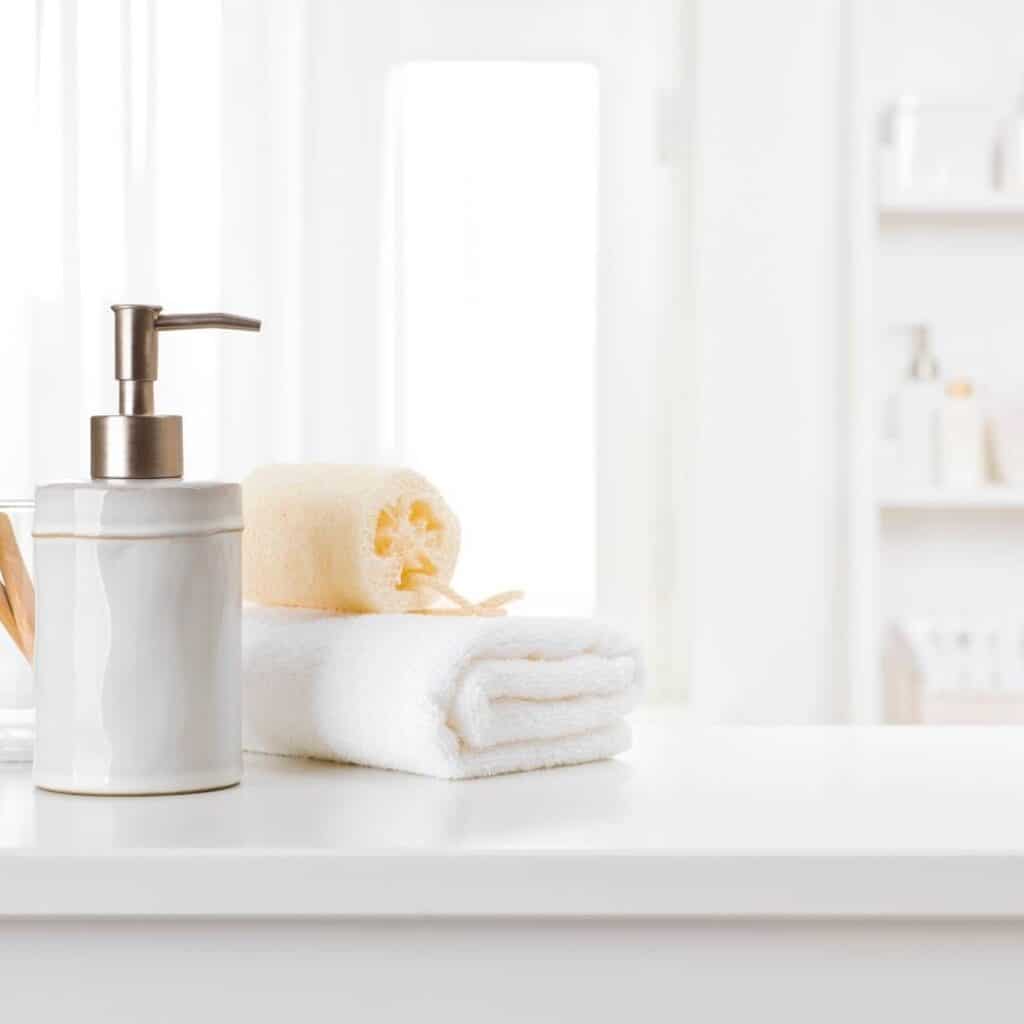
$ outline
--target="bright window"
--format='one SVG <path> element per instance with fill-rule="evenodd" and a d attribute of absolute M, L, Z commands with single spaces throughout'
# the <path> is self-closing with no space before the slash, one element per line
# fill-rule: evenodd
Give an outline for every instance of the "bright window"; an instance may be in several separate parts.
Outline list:
<path fill-rule="evenodd" d="M 400 454 L 438 485 L 466 526 L 456 585 L 474 597 L 520 585 L 529 585 L 524 611 L 590 614 L 595 595 L 595 408 L 598 139 L 598 77 L 594 67 L 581 63 L 502 62 L 415 62 L 401 71 L 396 109 L 398 291 L 396 325 L 399 382 L 395 404 Z"/>

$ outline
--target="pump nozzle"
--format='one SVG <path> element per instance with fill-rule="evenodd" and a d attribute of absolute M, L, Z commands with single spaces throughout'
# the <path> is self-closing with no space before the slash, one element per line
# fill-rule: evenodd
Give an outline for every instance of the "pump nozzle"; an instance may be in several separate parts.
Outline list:
<path fill-rule="evenodd" d="M 215 328 L 259 331 L 260 320 L 221 313 L 161 315 L 162 307 L 153 305 L 119 304 L 111 307 L 115 316 L 115 376 L 119 384 L 119 415 L 91 417 L 91 469 L 93 478 L 179 478 L 183 471 L 182 417 L 155 415 L 154 384 L 158 374 L 158 332 L 200 328 Z"/>

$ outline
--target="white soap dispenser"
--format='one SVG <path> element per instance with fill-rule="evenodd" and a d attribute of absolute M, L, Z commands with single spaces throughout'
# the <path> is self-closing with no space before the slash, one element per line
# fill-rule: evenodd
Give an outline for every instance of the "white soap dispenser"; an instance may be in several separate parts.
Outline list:
<path fill-rule="evenodd" d="M 119 415 L 91 418 L 91 481 L 51 484 L 37 488 L 34 530 L 37 605 L 35 666 L 36 708 L 35 784 L 46 789 L 89 794 L 152 794 L 208 790 L 237 784 L 241 778 L 240 659 L 241 493 L 238 483 L 183 482 L 182 417 L 154 414 L 159 334 L 175 330 L 206 327 L 259 330 L 260 321 L 221 314 L 165 316 L 158 305 L 114 305 L 116 377 L 119 385 Z"/>
<path fill-rule="evenodd" d="M 938 474 L 938 416 L 942 401 L 942 388 L 939 365 L 931 347 L 928 329 L 925 325 L 915 325 L 911 328 L 912 354 L 909 368 L 898 397 L 899 424 L 898 431 L 901 483 L 906 486 L 927 488 L 936 485 Z"/>

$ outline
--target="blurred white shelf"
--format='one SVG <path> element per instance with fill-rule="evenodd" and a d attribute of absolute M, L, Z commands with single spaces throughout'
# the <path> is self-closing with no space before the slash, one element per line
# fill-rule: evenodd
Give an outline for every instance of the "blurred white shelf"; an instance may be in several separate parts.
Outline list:
<path fill-rule="evenodd" d="M 881 495 L 877 504 L 884 510 L 903 510 L 1014 509 L 1024 510 L 1024 489 L 992 486 L 984 489 L 964 491 L 937 489 L 919 489 L 889 492 Z"/>
<path fill-rule="evenodd" d="M 888 217 L 903 218 L 907 217 L 928 218 L 955 218 L 975 216 L 1024 218 L 1024 195 L 994 192 L 946 196 L 908 191 L 884 193 L 879 202 L 879 213 L 883 219 Z"/>

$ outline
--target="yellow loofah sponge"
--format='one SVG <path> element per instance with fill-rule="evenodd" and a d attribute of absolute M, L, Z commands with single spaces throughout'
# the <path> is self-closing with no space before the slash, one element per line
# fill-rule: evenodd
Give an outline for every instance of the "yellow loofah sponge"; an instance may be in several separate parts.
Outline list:
<path fill-rule="evenodd" d="M 447 588 L 454 571 L 459 548 L 460 524 L 435 488 L 420 475 L 406 469 L 344 465 L 276 465 L 259 468 L 243 482 L 243 588 L 245 599 L 267 605 L 294 606 L 348 612 L 404 612 L 422 610 L 432 603 L 435 595 L 425 583 Z"/>

